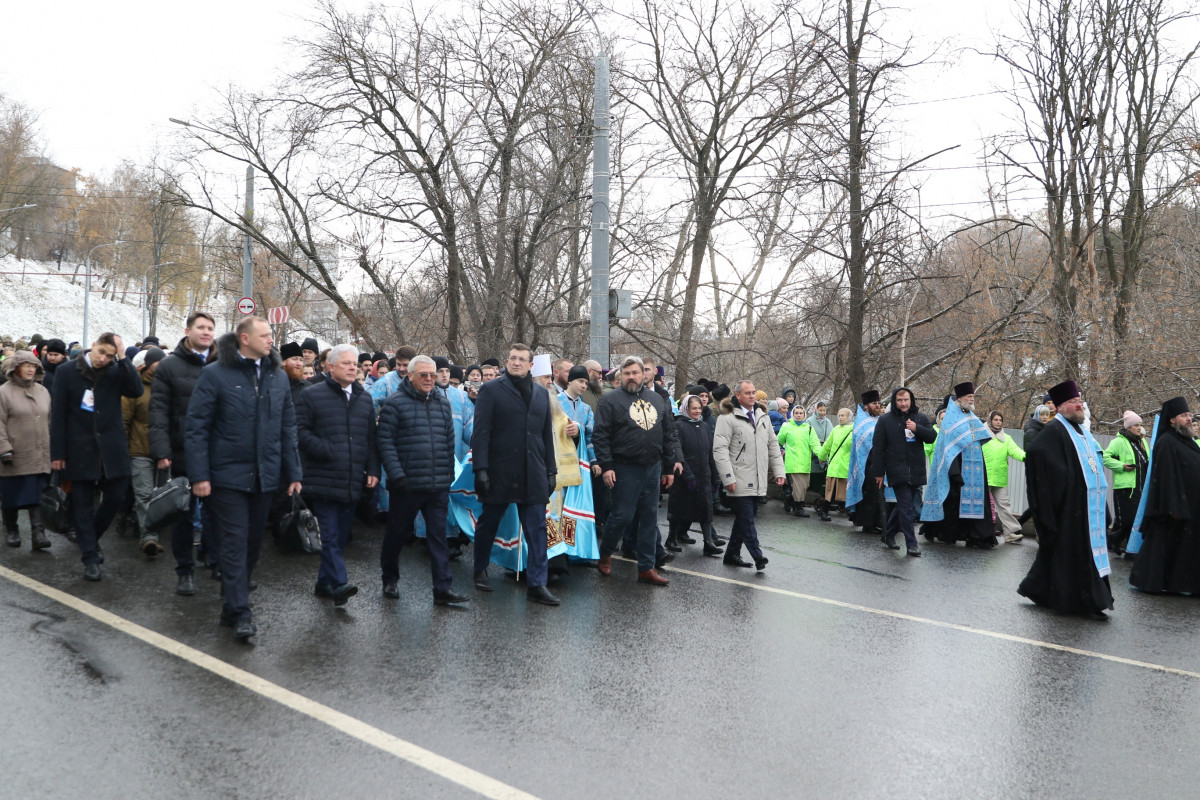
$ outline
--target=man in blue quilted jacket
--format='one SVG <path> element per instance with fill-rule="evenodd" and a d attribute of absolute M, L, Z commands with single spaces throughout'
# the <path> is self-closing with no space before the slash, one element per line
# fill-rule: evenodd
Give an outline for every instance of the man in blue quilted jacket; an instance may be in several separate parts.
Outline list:
<path fill-rule="evenodd" d="M 450 491 L 455 469 L 455 437 L 453 411 L 445 393 L 436 388 L 437 366 L 430 356 L 418 355 L 409 362 L 407 377 L 402 380 L 397 391 L 386 399 L 381 408 L 377 435 L 380 458 L 387 476 L 390 499 L 387 524 L 381 552 L 382 592 L 385 597 L 398 599 L 399 555 L 403 541 L 410 535 L 418 511 L 423 516 L 431 565 L 434 604 L 447 605 L 465 602 L 469 598 L 453 591 L 446 528 Z"/>

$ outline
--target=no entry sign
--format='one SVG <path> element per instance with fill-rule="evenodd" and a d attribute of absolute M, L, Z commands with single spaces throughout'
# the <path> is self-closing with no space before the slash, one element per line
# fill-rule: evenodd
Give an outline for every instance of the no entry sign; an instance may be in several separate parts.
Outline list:
<path fill-rule="evenodd" d="M 237 308 L 240 313 L 245 316 L 252 315 L 256 309 L 255 301 L 250 297 L 241 297 L 237 304 Z"/>
<path fill-rule="evenodd" d="M 270 324 L 281 324 L 287 322 L 290 317 L 290 312 L 289 307 L 274 307 L 267 310 L 267 319 Z"/>

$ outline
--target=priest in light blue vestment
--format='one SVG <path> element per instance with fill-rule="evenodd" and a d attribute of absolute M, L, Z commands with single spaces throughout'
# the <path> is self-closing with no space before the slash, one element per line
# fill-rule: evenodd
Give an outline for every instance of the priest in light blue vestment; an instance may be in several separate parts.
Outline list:
<path fill-rule="evenodd" d="M 954 544 L 963 540 L 967 547 L 986 549 L 996 546 L 993 512 L 981 444 L 992 437 L 986 426 L 974 413 L 974 385 L 968 381 L 954 386 L 954 399 L 948 404 L 934 450 L 920 518 L 924 523 L 921 532 L 928 540 Z"/>

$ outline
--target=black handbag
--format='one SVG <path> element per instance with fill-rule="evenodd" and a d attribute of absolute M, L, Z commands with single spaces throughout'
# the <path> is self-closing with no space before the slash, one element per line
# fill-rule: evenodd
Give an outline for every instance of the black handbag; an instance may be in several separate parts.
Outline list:
<path fill-rule="evenodd" d="M 306 506 L 298 493 L 291 495 L 291 508 L 280 517 L 281 539 L 291 548 L 306 554 L 320 554 L 322 550 L 319 523 L 315 516 Z"/>
<path fill-rule="evenodd" d="M 51 472 L 49 484 L 43 489 L 40 501 L 40 506 L 43 526 L 47 529 L 60 534 L 66 534 L 72 531 L 74 527 L 70 495 L 61 488 L 62 476 L 62 470 Z"/>
<path fill-rule="evenodd" d="M 149 531 L 158 532 L 170 527 L 180 518 L 190 514 L 192 494 L 190 485 L 186 477 L 181 476 L 159 483 L 166 470 L 157 470 L 155 480 L 155 487 L 150 494 L 146 504 L 145 528 Z"/>

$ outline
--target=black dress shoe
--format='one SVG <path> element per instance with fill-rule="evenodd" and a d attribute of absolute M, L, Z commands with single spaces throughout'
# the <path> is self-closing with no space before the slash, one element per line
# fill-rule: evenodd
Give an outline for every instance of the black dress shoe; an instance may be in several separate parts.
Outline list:
<path fill-rule="evenodd" d="M 477 590 L 487 592 L 492 592 L 493 590 L 487 575 L 486 571 L 482 572 L 474 573 L 474 586 Z"/>
<path fill-rule="evenodd" d="M 434 591 L 434 603 L 437 605 L 449 605 L 463 603 L 470 601 L 468 597 L 450 590 L 443 591 Z"/>
<path fill-rule="evenodd" d="M 754 560 L 754 564 L 756 571 L 760 572 L 764 571 L 769 562 L 768 558 L 764 556 L 764 557 Z"/>
<path fill-rule="evenodd" d="M 21 545 L 21 541 L 19 531 L 8 531 L 6 534 L 6 538 L 5 542 L 8 547 L 15 548 L 19 548 Z"/>
<path fill-rule="evenodd" d="M 697 540 L 686 533 L 676 535 L 677 542 L 684 544 L 693 544 L 697 543 Z"/>
<path fill-rule="evenodd" d="M 921 551 L 917 548 L 907 549 L 907 555 L 911 557 L 921 557 L 922 555 Z"/>
<path fill-rule="evenodd" d="M 751 562 L 746 561 L 739 556 L 729 556 L 727 553 L 723 560 L 724 565 L 740 567 L 750 567 L 752 566 Z"/>
<path fill-rule="evenodd" d="M 341 606 L 346 604 L 349 599 L 358 593 L 358 588 L 355 584 L 346 583 L 334 588 L 332 595 L 335 606 Z"/>
<path fill-rule="evenodd" d="M 257 590 L 258 586 L 259 586 L 256 581 L 251 580 L 248 584 L 248 591 L 252 592 Z"/>
<path fill-rule="evenodd" d="M 559 606 L 561 601 L 544 586 L 538 586 L 536 587 L 530 587 L 527 591 L 527 600 L 550 606 Z"/>
<path fill-rule="evenodd" d="M 819 519 L 824 522 L 828 522 L 833 519 L 826 513 L 820 512 L 819 515 Z"/>
<path fill-rule="evenodd" d="M 801 518 L 809 518 L 811 515 L 802 508 L 798 508 L 794 511 L 794 515 Z"/>
<path fill-rule="evenodd" d="M 101 581 L 101 572 L 98 564 L 92 563 L 84 564 L 84 569 L 83 576 L 85 580 L 92 581 Z"/>
<path fill-rule="evenodd" d="M 723 548 L 705 543 L 703 551 L 703 555 L 708 556 L 715 556 L 723 554 Z"/>
<path fill-rule="evenodd" d="M 196 588 L 193 575 L 190 573 L 179 576 L 176 591 L 177 594 L 185 596 L 191 596 L 196 594 Z"/>
<path fill-rule="evenodd" d="M 678 553 L 683 551 L 683 547 L 674 540 L 669 540 L 664 543 L 665 549 L 673 552 Z"/>
<path fill-rule="evenodd" d="M 219 566 L 211 566 L 211 579 L 220 581 L 222 576 Z"/>
<path fill-rule="evenodd" d="M 450 549 L 448 553 L 448 560 L 453 561 L 457 561 L 463 556 L 464 552 L 461 547 L 455 546 Z"/>
<path fill-rule="evenodd" d="M 382 593 L 384 597 L 392 599 L 398 599 L 400 596 L 397 584 L 397 580 L 391 579 L 383 580 Z"/>
<path fill-rule="evenodd" d="M 236 623 L 236 619 L 235 618 L 227 616 L 223 611 L 219 618 L 219 625 L 223 627 L 235 627 Z"/>
<path fill-rule="evenodd" d="M 237 639 L 241 641 L 247 641 L 258 633 L 255 625 L 251 619 L 247 618 L 237 620 L 234 626 L 234 634 Z"/>
<path fill-rule="evenodd" d="M 660 558 L 656 559 L 656 569 L 660 569 L 667 564 L 675 560 L 675 554 L 668 552 L 663 554 Z"/>
<path fill-rule="evenodd" d="M 713 539 L 716 546 L 720 547 L 724 547 L 728 543 L 728 539 L 714 534 Z"/>
<path fill-rule="evenodd" d="M 883 533 L 880 538 L 883 543 L 890 549 L 895 550 L 900 550 L 900 545 L 896 543 L 894 535 L 890 536 L 886 533 Z"/>

